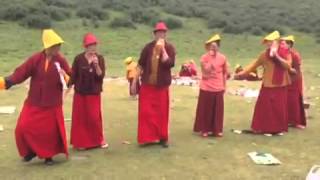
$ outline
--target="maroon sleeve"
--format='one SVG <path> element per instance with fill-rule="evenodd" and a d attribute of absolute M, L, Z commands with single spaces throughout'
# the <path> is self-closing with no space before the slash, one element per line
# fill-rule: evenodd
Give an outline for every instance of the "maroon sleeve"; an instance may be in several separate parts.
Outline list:
<path fill-rule="evenodd" d="M 292 55 L 292 66 L 299 74 L 301 71 L 301 66 L 300 68 L 301 64 L 301 58 L 300 54 L 296 51 L 295 51 L 291 53 Z"/>
<path fill-rule="evenodd" d="M 150 48 L 149 49 L 150 44 L 149 44 L 145 46 L 141 52 L 140 57 L 138 63 L 144 70 L 146 67 L 146 63 L 148 56 L 148 52 Z"/>
<path fill-rule="evenodd" d="M 19 84 L 26 80 L 27 79 L 31 76 L 32 76 L 33 70 L 34 62 L 38 57 L 39 59 L 38 55 L 33 55 L 25 61 L 25 62 L 15 69 L 14 73 L 7 77 L 7 80 L 10 81 L 11 85 Z"/>
<path fill-rule="evenodd" d="M 170 68 L 174 67 L 175 63 L 175 58 L 176 54 L 175 49 L 171 44 L 166 44 L 166 47 L 165 48 L 168 54 L 169 58 L 167 61 L 163 62 L 161 60 L 162 65 L 164 65 L 166 67 Z"/>

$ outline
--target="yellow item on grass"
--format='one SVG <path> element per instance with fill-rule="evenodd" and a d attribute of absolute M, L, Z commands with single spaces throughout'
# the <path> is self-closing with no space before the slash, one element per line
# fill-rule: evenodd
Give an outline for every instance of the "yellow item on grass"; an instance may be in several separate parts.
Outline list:
<path fill-rule="evenodd" d="M 5 84 L 5 79 L 2 77 L 0 77 L 0 90 L 6 89 L 5 88 L 6 85 Z"/>

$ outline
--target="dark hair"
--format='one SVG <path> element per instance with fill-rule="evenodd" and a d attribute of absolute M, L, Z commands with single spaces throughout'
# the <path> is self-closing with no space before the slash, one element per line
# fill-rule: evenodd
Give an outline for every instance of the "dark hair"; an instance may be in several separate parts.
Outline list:
<path fill-rule="evenodd" d="M 294 42 L 290 41 L 286 41 L 287 44 L 292 48 L 294 46 Z"/>
<path fill-rule="evenodd" d="M 216 41 L 215 41 L 218 47 L 220 47 L 221 43 L 221 42 L 222 41 L 218 40 Z"/>

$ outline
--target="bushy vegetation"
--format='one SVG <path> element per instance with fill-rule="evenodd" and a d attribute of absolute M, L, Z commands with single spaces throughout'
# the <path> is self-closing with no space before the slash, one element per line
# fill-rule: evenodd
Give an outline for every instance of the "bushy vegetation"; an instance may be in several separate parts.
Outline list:
<path fill-rule="evenodd" d="M 317 0 L 305 0 L 302 4 L 300 0 L 271 0 L 267 1 L 235 0 L 165 0 L 99 0 L 30 0 L 26 1 L 18 0 L 2 0 L 0 3 L 0 19 L 8 21 L 14 21 L 23 22 L 29 19 L 42 19 L 34 17 L 37 16 L 48 18 L 52 21 L 62 21 L 71 18 L 77 18 L 90 19 L 96 21 L 109 21 L 112 27 L 124 26 L 129 27 L 133 27 L 137 24 L 142 24 L 151 25 L 160 20 L 164 20 L 168 22 L 172 28 L 179 28 L 183 27 L 183 18 L 198 18 L 202 19 L 206 22 L 209 29 L 220 29 L 226 33 L 239 34 L 246 33 L 258 35 L 277 29 L 283 31 L 288 27 L 294 30 L 316 35 L 320 28 L 320 15 L 318 12 L 320 5 Z M 109 11 L 117 11 L 122 13 L 125 18 L 114 17 L 110 18 Z M 120 20 L 120 22 L 115 22 L 115 20 Z"/>
<path fill-rule="evenodd" d="M 111 27 L 115 28 L 124 27 L 131 28 L 135 28 L 135 27 L 134 23 L 129 19 L 131 18 L 125 17 L 118 17 L 114 19 L 113 19 L 110 24 Z"/>

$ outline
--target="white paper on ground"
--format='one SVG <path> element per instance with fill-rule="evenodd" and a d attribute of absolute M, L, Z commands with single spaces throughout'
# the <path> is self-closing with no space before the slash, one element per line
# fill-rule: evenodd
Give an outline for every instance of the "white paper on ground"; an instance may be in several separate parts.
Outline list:
<path fill-rule="evenodd" d="M 280 161 L 271 154 L 269 153 L 261 153 L 255 152 L 251 152 L 249 153 L 248 154 L 248 155 L 254 162 L 255 163 L 259 165 L 280 165 L 281 163 Z"/>
<path fill-rule="evenodd" d="M 320 180 L 320 165 L 314 165 L 310 170 L 306 178 L 306 180 Z"/>
<path fill-rule="evenodd" d="M 0 109 L 0 114 L 13 114 L 15 112 L 16 108 L 15 106 L 1 106 Z"/>

